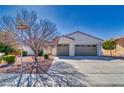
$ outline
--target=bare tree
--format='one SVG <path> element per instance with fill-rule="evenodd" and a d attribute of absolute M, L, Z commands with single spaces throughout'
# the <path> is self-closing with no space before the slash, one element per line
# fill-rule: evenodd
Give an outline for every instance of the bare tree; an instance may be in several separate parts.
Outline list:
<path fill-rule="evenodd" d="M 0 26 L 3 32 L 4 31 L 11 31 L 15 36 L 17 41 L 20 42 L 21 38 L 23 38 L 23 43 L 29 47 L 31 48 L 34 53 L 35 62 L 39 61 L 38 60 L 37 58 L 39 53 L 41 49 L 43 49 L 50 44 L 48 43 L 51 42 L 53 43 L 51 44 L 56 44 L 56 42 L 54 43 L 55 40 L 52 39 L 56 38 L 59 35 L 57 31 L 57 29 L 56 25 L 47 19 L 39 19 L 39 18 L 36 13 L 35 11 L 29 11 L 25 9 L 21 9 L 23 10 L 18 11 L 16 17 L 4 16 L 2 17 L 1 26 Z M 21 37 L 21 31 L 18 31 L 16 28 L 16 18 L 21 19 L 23 23 L 25 23 L 28 27 L 29 28 L 24 31 L 23 32 L 23 37 Z"/>
<path fill-rule="evenodd" d="M 14 36 L 15 34 L 15 37 L 18 43 L 20 43 L 21 39 L 21 37 L 23 42 L 23 43 L 32 49 L 34 53 L 35 61 L 31 66 L 32 66 L 32 69 L 29 69 L 31 70 L 29 73 L 28 78 L 26 74 L 26 78 L 22 80 L 24 81 L 20 83 L 22 76 L 23 78 L 22 72 L 19 78 L 19 80 L 17 86 L 22 86 L 23 82 L 25 83 L 28 83 L 27 86 L 31 86 L 31 76 L 32 70 L 33 70 L 35 66 L 38 69 L 36 69 L 38 73 L 37 73 L 36 77 L 38 77 L 41 79 L 36 78 L 36 82 L 34 82 L 34 86 L 35 85 L 39 82 L 38 80 L 43 83 L 43 87 L 44 86 L 50 85 L 45 81 L 48 80 L 53 80 L 50 82 L 57 83 L 57 86 L 64 86 L 62 85 L 69 86 L 75 86 L 78 78 L 85 77 L 79 74 L 74 75 L 72 74 L 77 72 L 74 69 L 74 68 L 69 65 L 65 63 L 54 63 L 51 68 L 48 72 L 44 70 L 43 66 L 38 63 L 38 54 L 39 54 L 41 49 L 43 49 L 48 46 L 52 48 L 56 46 L 58 42 L 58 38 L 56 38 L 59 34 L 57 33 L 57 29 L 56 25 L 47 19 L 39 19 L 35 11 L 29 11 L 25 9 L 23 9 L 17 13 L 16 17 L 7 16 L 3 16 L 1 19 L 0 24 L 0 31 L 7 31 L 13 33 Z M 27 28 L 24 32 L 23 30 L 23 36 L 22 38 L 21 36 L 21 31 L 19 31 L 15 28 L 17 27 L 16 21 L 17 18 L 21 20 L 20 23 L 27 25 L 28 29 Z M 15 80 L 17 79 L 19 75 L 15 76 L 13 73 L 14 77 L 12 76 L 11 75 L 11 81 Z M 82 82 L 77 82 L 78 85 L 76 86 L 82 86 L 84 85 L 80 83 Z M 28 64 L 25 66 L 22 67 L 26 67 L 22 69 L 24 70 L 27 70 Z M 10 80 L 10 77 L 9 79 L 5 80 L 1 80 L 4 81 Z M 53 86 L 55 84 L 53 84 L 49 86 Z M 3 84 L 2 83 L 0 80 L 1 84 Z M 72 72 L 71 74 L 69 73 Z M 29 82 L 24 82 L 27 81 Z M 63 70 L 64 68 L 64 72 Z M 8 74 L 7 77 L 8 78 Z M 13 82 L 9 82 L 11 83 Z"/>
<path fill-rule="evenodd" d="M 11 32 L 5 31 L 4 32 L 0 32 L 0 42 L 6 45 L 8 45 L 14 48 L 17 48 L 18 47 L 18 43 L 16 41 L 15 37 Z"/>
<path fill-rule="evenodd" d="M 21 39 L 23 42 L 23 44 L 31 48 L 34 53 L 34 62 L 31 66 L 32 68 L 30 72 L 30 74 L 28 78 L 28 82 L 30 86 L 30 80 L 31 74 L 34 68 L 36 68 L 36 73 L 40 73 L 41 71 L 38 70 L 38 68 L 42 70 L 42 72 L 46 73 L 48 72 L 45 72 L 43 68 L 38 62 L 38 55 L 40 52 L 40 50 L 46 48 L 44 47 L 52 46 L 52 47 L 56 45 L 58 40 L 54 38 L 58 37 L 59 33 L 58 35 L 56 24 L 52 23 L 50 20 L 46 19 L 40 19 L 37 15 L 35 11 L 29 11 L 25 9 L 21 9 L 23 10 L 18 11 L 16 16 L 15 17 L 13 16 L 4 16 L 1 18 L 0 25 L 0 31 L 6 31 L 11 32 L 14 36 L 16 40 L 19 43 L 17 44 L 21 43 Z M 18 23 L 17 25 L 18 22 L 20 24 L 18 25 L 23 25 L 23 24 L 27 26 L 28 29 L 23 30 L 25 31 L 19 31 L 17 28 Z M 22 75 L 22 73 L 21 73 L 17 86 L 19 86 Z M 23 37 L 21 37 L 21 33 L 23 32 Z M 18 19 L 20 20 L 17 20 Z"/>

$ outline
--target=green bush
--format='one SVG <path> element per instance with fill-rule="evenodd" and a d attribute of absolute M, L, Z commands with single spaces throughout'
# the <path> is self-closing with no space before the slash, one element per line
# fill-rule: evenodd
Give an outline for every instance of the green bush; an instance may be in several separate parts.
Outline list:
<path fill-rule="evenodd" d="M 0 64 L 2 61 L 2 57 L 0 57 Z"/>
<path fill-rule="evenodd" d="M 43 56 L 43 50 L 40 50 L 40 52 L 38 56 Z"/>
<path fill-rule="evenodd" d="M 5 53 L 6 56 L 8 53 L 14 52 L 12 51 L 16 50 L 8 45 L 4 44 L 0 42 L 0 51 L 1 53 Z"/>
<path fill-rule="evenodd" d="M 49 55 L 48 54 L 44 54 L 44 58 L 47 59 L 49 58 Z"/>
<path fill-rule="evenodd" d="M 23 56 L 27 56 L 27 51 L 24 51 L 22 52 Z"/>
<path fill-rule="evenodd" d="M 6 60 L 6 63 L 10 64 L 15 62 L 15 56 L 13 55 L 4 55 L 6 56 L 2 56 L 2 58 L 5 62 Z"/>
<path fill-rule="evenodd" d="M 22 50 L 24 51 L 22 51 L 22 56 L 27 56 L 27 51 Z M 20 50 L 20 54 L 21 56 L 21 52 Z"/>

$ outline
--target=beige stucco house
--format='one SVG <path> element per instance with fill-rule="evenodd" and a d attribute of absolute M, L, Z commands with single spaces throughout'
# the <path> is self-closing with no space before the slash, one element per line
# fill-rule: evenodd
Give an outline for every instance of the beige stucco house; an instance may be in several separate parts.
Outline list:
<path fill-rule="evenodd" d="M 103 40 L 93 36 L 89 35 L 85 33 L 79 32 L 81 31 L 78 31 L 71 33 L 67 35 L 64 35 L 57 37 L 58 41 L 57 45 L 54 48 L 48 47 L 45 48 L 44 51 L 45 52 L 49 54 L 52 54 L 54 56 L 99 56 L 103 55 L 102 51 L 102 47 L 101 47 Z M 24 50 L 28 51 L 28 55 L 33 55 L 33 53 L 30 48 L 26 47 L 25 46 Z"/>
<path fill-rule="evenodd" d="M 52 49 L 52 55 L 57 56 L 101 56 L 102 54 L 102 50 L 101 48 L 103 47 L 101 47 L 103 40 L 93 36 L 83 33 L 79 31 L 77 31 L 72 33 L 71 33 L 67 35 L 63 35 L 59 37 L 57 38 L 59 38 L 58 45 Z"/>

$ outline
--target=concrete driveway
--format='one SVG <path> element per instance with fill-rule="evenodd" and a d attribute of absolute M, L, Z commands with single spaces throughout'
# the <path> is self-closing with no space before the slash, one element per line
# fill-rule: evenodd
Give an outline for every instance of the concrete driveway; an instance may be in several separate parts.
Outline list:
<path fill-rule="evenodd" d="M 77 71 L 83 74 L 87 75 L 87 78 L 90 84 L 90 86 L 123 86 L 124 88 L 124 60 L 120 59 L 113 58 L 107 57 L 57 57 L 55 58 L 56 62 L 63 62 L 67 63 L 71 65 L 75 68 L 77 69 Z"/>

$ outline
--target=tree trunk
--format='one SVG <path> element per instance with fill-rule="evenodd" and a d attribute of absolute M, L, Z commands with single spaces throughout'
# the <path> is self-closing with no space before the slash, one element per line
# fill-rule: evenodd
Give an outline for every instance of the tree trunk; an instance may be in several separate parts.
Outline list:
<path fill-rule="evenodd" d="M 110 54 L 112 57 L 112 50 L 110 50 Z"/>
<path fill-rule="evenodd" d="M 38 58 L 37 57 L 39 56 L 35 55 L 34 60 L 36 62 L 38 62 Z"/>
<path fill-rule="evenodd" d="M 38 73 L 38 57 L 36 53 L 34 58 L 35 64 L 34 62 L 35 69 L 35 73 Z"/>

